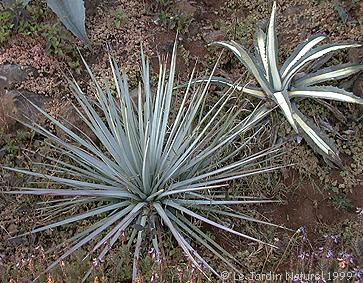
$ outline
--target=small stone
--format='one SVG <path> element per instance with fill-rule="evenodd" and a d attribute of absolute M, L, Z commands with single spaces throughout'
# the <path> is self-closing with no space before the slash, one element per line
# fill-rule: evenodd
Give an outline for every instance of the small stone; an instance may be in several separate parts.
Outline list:
<path fill-rule="evenodd" d="M 85 123 L 77 111 L 71 103 L 66 103 L 66 104 L 58 114 L 61 118 L 57 119 L 59 120 L 71 130 L 77 134 L 81 136 L 85 135 L 90 138 L 93 142 L 97 142 L 97 138 L 96 136 L 93 132 Z M 59 128 L 56 129 L 57 132 L 57 136 L 61 138 L 63 140 L 67 140 L 68 138 L 67 134 L 62 130 Z"/>
<path fill-rule="evenodd" d="M 17 83 L 20 83 L 27 79 L 28 75 L 28 70 L 27 72 L 26 68 L 22 67 L 19 65 L 6 64 L 4 65 L 0 65 L 0 90 L 7 89 L 8 89 Z"/>
<path fill-rule="evenodd" d="M 192 17 L 194 16 L 197 10 L 197 8 L 195 7 L 186 0 L 181 0 L 183 1 L 178 1 L 175 6 L 177 11 L 185 15 L 185 16 Z"/>
<path fill-rule="evenodd" d="M 353 85 L 353 92 L 355 95 L 360 97 L 363 98 L 363 74 L 359 76 L 358 77 L 355 81 Z"/>
<path fill-rule="evenodd" d="M 7 230 L 10 234 L 14 234 L 18 232 L 18 227 L 14 224 L 10 224 L 7 229 Z"/>
<path fill-rule="evenodd" d="M 349 49 L 348 54 L 349 61 L 352 63 L 359 63 L 363 62 L 363 47 L 359 47 L 361 48 L 353 48 Z"/>
<path fill-rule="evenodd" d="M 87 0 L 89 1 L 85 1 L 85 8 L 87 16 L 88 17 L 94 17 L 96 15 L 97 11 L 97 0 Z"/>
<path fill-rule="evenodd" d="M 220 41 L 225 39 L 225 33 L 223 31 L 219 30 L 213 30 L 209 32 L 207 32 L 204 34 L 203 35 L 203 39 L 208 43 L 214 42 L 216 41 Z"/>
<path fill-rule="evenodd" d="M 38 106 L 38 107 L 42 107 L 48 99 L 44 96 L 36 94 L 31 92 L 11 90 L 12 91 L 0 91 L 0 98 L 1 102 L 0 107 L 0 128 L 7 132 L 20 128 L 21 124 L 17 122 L 17 120 L 24 121 L 33 120 L 39 112 L 37 110 L 30 102 L 31 102 Z"/>

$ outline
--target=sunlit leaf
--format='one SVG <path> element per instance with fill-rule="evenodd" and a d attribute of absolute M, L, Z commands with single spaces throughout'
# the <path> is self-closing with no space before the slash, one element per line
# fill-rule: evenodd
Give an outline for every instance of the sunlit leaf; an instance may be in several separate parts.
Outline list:
<path fill-rule="evenodd" d="M 215 220 L 211 212 L 201 208 L 206 207 L 216 210 L 226 217 L 235 210 L 234 206 L 273 203 L 273 200 L 238 195 L 228 197 L 223 192 L 230 181 L 258 174 L 268 173 L 282 167 L 270 165 L 271 161 L 282 154 L 278 147 L 261 151 L 253 150 L 253 141 L 261 129 L 248 134 L 271 110 L 265 107 L 257 108 L 241 120 L 237 119 L 242 111 L 228 105 L 235 102 L 232 90 L 224 93 L 214 105 L 208 109 L 203 106 L 209 95 L 208 87 L 214 79 L 212 75 L 195 88 L 192 75 L 184 92 L 177 92 L 174 86 L 176 67 L 176 45 L 174 45 L 168 72 L 166 61 L 160 61 L 158 82 L 155 90 L 151 88 L 149 64 L 141 51 L 141 69 L 142 85 L 139 84 L 137 102 L 132 100 L 126 75 L 121 72 L 114 58 L 110 57 L 110 62 L 114 88 L 108 80 L 99 81 L 82 58 L 93 85 L 95 101 L 87 97 L 75 80 L 68 79 L 77 102 L 76 113 L 97 139 L 97 143 L 82 133 L 77 133 L 39 107 L 29 101 L 41 114 L 64 132 L 66 138 L 62 139 L 39 123 L 30 123 L 26 125 L 47 139 L 55 154 L 62 158 L 46 157 L 43 163 L 34 163 L 31 170 L 23 168 L 5 168 L 21 174 L 25 174 L 37 179 L 37 183 L 21 188 L 15 188 L 6 193 L 29 195 L 47 195 L 55 197 L 54 201 L 42 202 L 40 209 L 52 222 L 36 228 L 31 233 L 36 233 L 66 225 L 80 225 L 79 231 L 63 243 L 60 257 L 45 269 L 46 273 L 80 248 L 90 244 L 90 250 L 85 259 L 93 258 L 95 263 L 101 263 L 123 234 L 129 236 L 127 247 L 133 250 L 133 263 L 132 274 L 134 282 L 140 273 L 139 261 L 153 246 L 158 260 L 162 260 L 160 251 L 163 244 L 154 234 L 169 230 L 191 264 L 206 276 L 211 272 L 219 277 L 220 264 L 209 263 L 197 252 L 196 245 L 200 245 L 212 252 L 228 266 L 237 271 L 233 257 L 197 227 L 195 221 L 200 220 L 224 231 L 260 243 L 264 242 L 242 231 L 228 227 L 221 221 Z M 269 225 L 251 216 L 238 219 Z M 87 227 L 81 227 L 85 219 L 91 223 Z M 91 268 L 82 279 L 86 281 L 92 270 Z M 236 140 L 241 144 L 236 148 L 231 146 Z M 65 215 L 77 208 L 78 214 Z M 86 211 L 85 206 L 93 208 Z"/>

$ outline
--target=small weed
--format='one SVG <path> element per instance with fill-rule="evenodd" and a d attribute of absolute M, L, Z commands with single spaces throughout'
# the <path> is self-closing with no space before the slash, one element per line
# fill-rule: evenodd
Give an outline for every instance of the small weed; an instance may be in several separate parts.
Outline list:
<path fill-rule="evenodd" d="M 1 11 L 0 14 L 0 43 L 2 43 L 6 42 L 9 38 L 11 33 L 14 26 L 15 25 L 10 22 L 11 16 L 10 12 L 6 11 Z"/>
<path fill-rule="evenodd" d="M 46 6 L 28 4 L 25 9 L 23 7 L 19 8 L 13 8 L 1 11 L 0 12 L 0 43 L 6 42 L 14 32 L 23 36 L 41 36 L 47 40 L 47 48 L 48 52 L 54 55 L 63 57 L 67 54 L 73 55 L 74 51 L 71 45 L 63 35 L 63 27 L 58 23 L 49 23 L 45 21 L 47 14 Z M 117 13 L 119 21 L 121 15 Z"/>
<path fill-rule="evenodd" d="M 9 140 L 4 146 L 3 148 L 5 153 L 11 155 L 16 155 L 18 153 L 19 149 L 19 147 L 14 140 Z"/>
<path fill-rule="evenodd" d="M 67 49 L 67 48 L 63 41 L 64 41 L 61 34 L 62 32 L 59 24 L 57 22 L 56 24 L 50 25 L 45 25 L 44 28 L 43 36 L 47 39 L 47 50 L 51 53 L 55 55 L 64 56 L 64 51 L 62 50 Z"/>
<path fill-rule="evenodd" d="M 152 5 L 156 7 L 153 7 L 159 10 L 164 10 L 169 9 L 173 4 L 174 6 L 175 2 L 174 0 L 156 0 Z"/>
<path fill-rule="evenodd" d="M 115 27 L 118 29 L 120 29 L 123 24 L 127 21 L 127 16 L 122 10 L 118 9 L 114 14 L 115 19 L 114 20 Z"/>
<path fill-rule="evenodd" d="M 41 25 L 41 23 L 44 17 L 45 13 L 45 11 L 43 7 L 39 6 L 28 5 L 24 13 L 26 13 L 26 16 L 20 17 L 19 18 L 16 26 L 15 27 L 15 31 L 24 36 L 29 36 L 40 33 L 44 28 L 42 23 Z"/>
<path fill-rule="evenodd" d="M 267 1 L 260 0 L 252 1 L 243 1 L 233 0 L 228 2 L 227 6 L 223 9 L 227 9 L 232 15 L 232 21 L 225 21 L 221 20 L 219 24 L 220 24 L 222 30 L 232 39 L 237 40 L 241 42 L 246 42 L 249 46 L 252 42 L 253 34 L 255 30 L 256 25 L 261 24 L 264 19 L 266 19 L 269 12 L 271 2 Z M 246 9 L 252 11 L 251 13 L 247 14 L 241 14 L 241 11 L 246 10 Z"/>
<path fill-rule="evenodd" d="M 72 61 L 68 63 L 68 65 L 72 71 L 73 72 L 79 75 L 81 72 L 81 65 L 79 61 L 80 60 L 75 60 L 77 61 Z"/>
<path fill-rule="evenodd" d="M 189 26 L 193 20 L 193 16 L 185 14 L 179 11 L 175 6 L 175 1 L 171 0 L 159 0 L 154 2 L 149 8 L 153 13 L 158 15 L 157 22 L 162 26 L 168 29 L 172 30 L 176 29 L 180 32 L 183 33 L 187 32 Z"/>
<path fill-rule="evenodd" d="M 177 14 L 165 12 L 161 12 L 160 15 L 159 19 L 162 26 L 167 27 L 167 28 L 172 30 L 176 29 L 180 31 L 181 33 L 185 33 L 187 30 L 192 21 L 192 18 L 186 15 L 182 14 Z"/>
<path fill-rule="evenodd" d="M 331 204 L 337 209 L 352 209 L 353 207 L 352 203 L 351 202 L 346 196 L 347 195 L 339 194 L 337 195 L 332 197 L 331 200 Z"/>

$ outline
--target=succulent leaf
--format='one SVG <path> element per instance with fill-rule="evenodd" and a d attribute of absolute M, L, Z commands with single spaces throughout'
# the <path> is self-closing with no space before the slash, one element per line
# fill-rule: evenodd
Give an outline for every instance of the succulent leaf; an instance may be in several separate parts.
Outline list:
<path fill-rule="evenodd" d="M 316 152 L 320 153 L 323 157 L 332 162 L 342 168 L 342 163 L 339 156 L 339 152 L 336 148 L 334 144 L 311 120 L 300 112 L 295 106 L 294 109 L 293 116 L 299 128 L 299 133 L 303 136 L 306 141 Z"/>
<path fill-rule="evenodd" d="M 297 64 L 298 64 L 301 59 L 314 47 L 327 37 L 326 36 L 318 34 L 311 37 L 307 40 L 306 41 L 299 44 L 285 62 L 281 68 L 281 74 L 282 78 L 285 78 L 293 67 Z"/>
<path fill-rule="evenodd" d="M 307 63 L 317 59 L 331 52 L 349 48 L 356 48 L 361 46 L 358 44 L 347 44 L 341 43 L 343 44 L 328 44 L 316 47 L 309 52 L 291 68 L 291 70 L 287 72 L 285 71 L 283 75 L 282 74 L 283 82 L 283 86 L 287 88 L 290 84 L 293 78 Z"/>
<path fill-rule="evenodd" d="M 242 93 L 245 93 L 258 98 L 261 99 L 265 99 L 267 98 L 265 92 L 260 88 L 253 86 L 245 84 L 237 84 L 222 77 L 213 76 L 210 79 L 210 83 L 224 87 L 230 88 L 231 90 L 235 90 Z M 207 82 L 210 78 L 204 77 L 200 77 L 202 78 L 195 79 L 191 82 L 194 84 L 195 83 L 200 83 Z M 176 89 L 183 87 L 185 87 L 185 85 L 180 85 L 182 86 L 177 86 Z"/>
<path fill-rule="evenodd" d="M 315 84 L 317 84 L 329 81 L 334 80 L 342 79 L 357 73 L 363 70 L 363 64 L 354 64 L 348 63 L 346 64 L 342 64 L 330 67 L 324 68 L 313 73 L 308 74 L 296 80 L 292 83 L 294 87 L 306 87 Z"/>
<path fill-rule="evenodd" d="M 269 73 L 267 73 L 270 78 L 269 80 L 272 84 L 275 92 L 278 92 L 282 90 L 281 88 L 282 86 L 280 74 L 278 68 L 278 44 L 277 37 L 275 29 L 276 5 L 276 1 L 274 1 L 269 25 L 267 35 L 267 57 Z"/>
<path fill-rule="evenodd" d="M 256 79 L 260 85 L 268 95 L 271 95 L 272 93 L 271 87 L 266 78 L 263 70 L 261 70 L 257 61 L 244 47 L 237 43 L 233 41 L 231 42 L 216 42 L 213 44 L 220 45 L 227 48 L 233 52 L 241 62 L 244 65 L 248 68 L 250 72 L 252 72 Z"/>
<path fill-rule="evenodd" d="M 363 104 L 363 99 L 354 95 L 352 93 L 340 88 L 328 86 L 316 86 L 312 87 L 302 87 L 296 88 L 288 92 L 290 97 L 309 98 L 317 98 L 338 101 L 352 103 Z"/>
<path fill-rule="evenodd" d="M 273 99 L 280 108 L 284 114 L 286 118 L 295 131 L 295 132 L 299 132 L 298 131 L 296 124 L 295 124 L 291 107 L 290 99 L 289 99 L 287 91 L 283 91 L 281 92 L 277 92 L 273 93 L 272 97 Z"/>
<path fill-rule="evenodd" d="M 47 4 L 58 17 L 68 30 L 69 30 L 76 36 L 80 39 L 85 42 L 89 42 L 85 27 L 85 13 L 84 0 L 47 0 Z"/>
<path fill-rule="evenodd" d="M 82 57 L 84 63 L 94 85 L 95 101 L 91 101 L 74 80 L 68 80 L 78 102 L 77 113 L 98 139 L 97 144 L 82 133 L 75 132 L 40 108 L 32 104 L 37 110 L 65 133 L 68 141 L 59 138 L 39 123 L 25 124 L 49 140 L 56 153 L 68 157 L 64 161 L 44 156 L 47 162 L 35 164 L 31 170 L 16 168 L 6 168 L 38 179 L 37 187 L 15 188 L 7 193 L 31 195 L 48 195 L 56 197 L 55 201 L 40 204 L 44 215 L 60 215 L 76 207 L 82 212 L 34 229 L 33 233 L 81 222 L 85 219 L 101 218 L 66 241 L 64 253 L 46 269 L 46 273 L 78 249 L 95 241 L 87 257 L 96 252 L 95 260 L 101 263 L 123 233 L 129 236 L 128 248 L 133 247 L 134 258 L 132 271 L 133 281 L 139 276 L 139 259 L 146 251 L 147 243 L 152 246 L 160 259 L 160 243 L 157 237 L 148 237 L 150 230 L 168 229 L 190 262 L 202 272 L 211 272 L 218 276 L 218 272 L 191 245 L 197 243 L 207 248 L 235 270 L 235 259 L 195 225 L 195 221 L 202 221 L 232 234 L 262 243 L 262 241 L 227 226 L 211 215 L 232 216 L 247 221 L 260 222 L 252 217 L 242 216 L 233 209 L 233 205 L 258 204 L 269 203 L 273 200 L 243 196 L 227 197 L 223 189 L 229 181 L 257 174 L 266 173 L 281 167 L 264 167 L 267 162 L 281 154 L 280 149 L 274 148 L 246 155 L 241 160 L 236 160 L 256 134 L 249 138 L 248 131 L 270 112 L 263 107 L 255 110 L 241 122 L 235 119 L 240 113 L 235 106 L 223 113 L 232 98 L 232 92 L 226 92 L 211 109 L 202 111 L 213 76 L 209 77 L 204 85 L 200 85 L 192 91 L 193 75 L 190 79 L 176 115 L 171 113 L 175 94 L 174 81 L 176 66 L 176 44 L 173 49 L 169 73 L 164 62 L 160 62 L 159 79 L 155 92 L 151 90 L 150 83 L 149 65 L 143 53 L 141 71 L 143 86 L 139 85 L 137 102 L 132 101 L 126 75 L 121 73 L 114 59 L 109 57 L 115 87 L 114 91 L 107 80 L 99 82 Z M 231 142 L 242 137 L 247 137 L 244 143 L 230 154 L 229 148 Z M 94 209 L 82 211 L 85 204 L 93 205 Z M 84 275 L 83 282 L 90 275 L 91 270 Z"/>
<path fill-rule="evenodd" d="M 268 61 L 266 52 L 266 35 L 262 29 L 260 28 L 258 28 L 256 32 L 255 39 L 255 48 L 257 52 L 256 57 L 262 58 L 261 59 L 261 61 L 264 67 L 266 76 L 266 79 L 269 80 L 269 75 L 268 77 L 269 72 Z"/>

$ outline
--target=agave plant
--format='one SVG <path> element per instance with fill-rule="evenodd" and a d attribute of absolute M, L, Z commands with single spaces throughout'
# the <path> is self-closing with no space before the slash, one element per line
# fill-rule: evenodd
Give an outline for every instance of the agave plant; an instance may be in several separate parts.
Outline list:
<path fill-rule="evenodd" d="M 243 84 L 236 85 L 232 82 L 221 77 L 213 77 L 211 82 L 229 87 L 233 86 L 239 91 L 266 101 L 266 111 L 273 105 L 277 105 L 295 132 L 301 135 L 314 150 L 323 156 L 326 161 L 331 161 L 337 165 L 341 165 L 339 153 L 334 144 L 318 127 L 314 122 L 298 110 L 297 103 L 303 98 L 324 99 L 345 102 L 363 104 L 363 99 L 356 96 L 346 90 L 331 86 L 321 85 L 330 81 L 345 78 L 363 70 L 363 64 L 342 64 L 324 68 L 312 73 L 302 73 L 305 66 L 331 52 L 349 48 L 360 47 L 360 44 L 328 44 L 316 46 L 327 37 L 320 34 L 313 36 L 299 45 L 281 67 L 279 66 L 278 51 L 278 44 L 275 27 L 276 2 L 274 2 L 271 16 L 267 31 L 257 27 L 254 43 L 256 53 L 252 55 L 246 48 L 234 41 L 227 42 L 225 41 L 212 43 L 226 48 L 233 52 L 239 60 L 253 75 L 260 87 Z M 206 79 L 198 79 L 197 83 Z"/>
<path fill-rule="evenodd" d="M 13 190 L 9 193 L 36 195 L 50 195 L 58 198 L 43 206 L 44 214 L 55 215 L 76 208 L 83 212 L 35 229 L 30 233 L 35 233 L 82 221 L 87 218 L 99 216 L 91 225 L 67 240 L 67 247 L 62 255 L 48 267 L 48 271 L 74 252 L 90 242 L 95 243 L 88 256 L 97 251 L 96 263 L 100 263 L 122 235 L 129 236 L 128 246 L 133 248 L 133 268 L 132 275 L 134 283 L 140 274 L 138 265 L 140 257 L 151 248 L 157 260 L 163 259 L 160 249 L 162 243 L 156 231 L 169 230 L 191 264 L 203 272 L 211 272 L 218 276 L 218 272 L 197 252 L 195 245 L 202 246 L 233 269 L 236 264 L 235 258 L 198 226 L 197 222 L 206 224 L 232 234 L 261 243 L 262 241 L 230 227 L 223 221 L 224 217 L 240 221 L 251 221 L 272 225 L 238 212 L 233 206 L 268 203 L 274 200 L 239 195 L 226 197 L 225 187 L 230 181 L 256 174 L 266 173 L 279 167 L 270 165 L 269 161 L 282 153 L 277 147 L 249 154 L 244 150 L 257 133 L 247 134 L 263 113 L 258 110 L 241 121 L 235 118 L 242 112 L 236 107 L 226 107 L 233 97 L 231 92 L 226 92 L 212 108 L 205 109 L 205 102 L 208 92 L 209 82 L 192 90 L 192 77 L 179 103 L 179 110 L 172 111 L 176 62 L 176 45 L 174 48 L 168 74 L 165 60 L 161 60 L 157 87 L 154 94 L 150 84 L 149 64 L 143 53 L 141 73 L 143 84 L 139 84 L 137 99 L 133 100 L 130 94 L 126 75 L 121 73 L 114 59 L 110 58 L 115 91 L 108 80 L 98 81 L 84 62 L 95 86 L 96 102 L 90 102 L 74 79 L 69 81 L 78 103 L 77 111 L 84 122 L 92 131 L 99 141 L 94 141 L 84 133 L 72 130 L 65 122 L 61 122 L 34 105 L 41 113 L 65 133 L 70 141 L 62 140 L 38 123 L 27 123 L 30 128 L 46 137 L 56 152 L 67 158 L 60 160 L 47 156 L 47 162 L 34 164 L 30 170 L 23 168 L 6 168 L 11 170 L 38 178 L 36 185 Z M 92 209 L 83 211 L 82 206 L 92 204 Z M 239 142 L 230 150 L 231 145 L 237 138 Z M 91 273 L 91 268 L 85 277 Z"/>
<path fill-rule="evenodd" d="M 47 4 L 52 11 L 57 15 L 59 19 L 65 26 L 69 30 L 77 37 L 84 42 L 89 42 L 85 27 L 85 13 L 84 0 L 47 0 Z M 7 7 L 13 7 L 19 4 L 24 7 L 32 0 L 1 0 Z"/>

